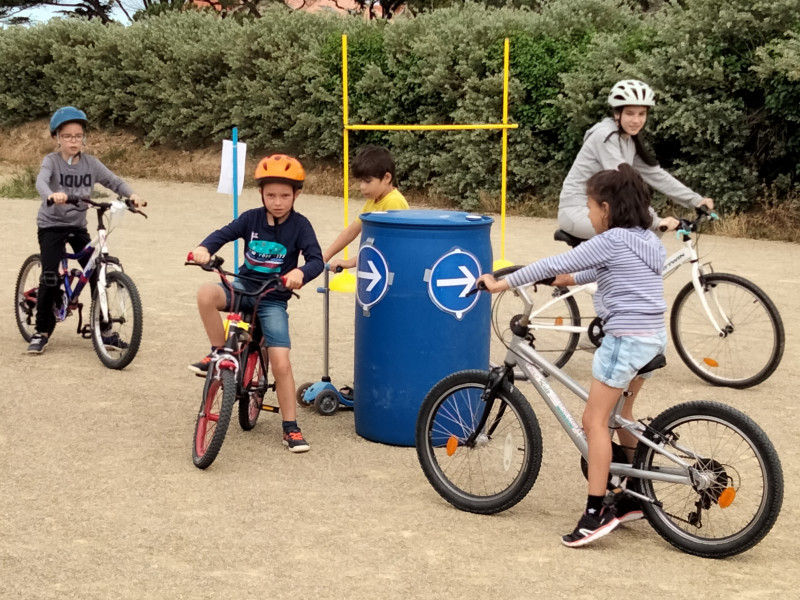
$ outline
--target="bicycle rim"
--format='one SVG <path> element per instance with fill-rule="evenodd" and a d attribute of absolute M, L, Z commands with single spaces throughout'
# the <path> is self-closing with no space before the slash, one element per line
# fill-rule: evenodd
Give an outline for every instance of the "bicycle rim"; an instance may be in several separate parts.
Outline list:
<path fill-rule="evenodd" d="M 245 367 L 242 382 L 242 393 L 239 399 L 239 423 L 243 430 L 248 431 L 254 428 L 260 415 L 267 384 L 267 369 L 268 361 L 266 348 L 259 346 L 250 349 L 244 361 Z"/>
<path fill-rule="evenodd" d="M 722 335 L 710 323 L 699 297 L 690 283 L 679 294 L 672 309 L 670 325 L 674 344 L 682 360 L 695 374 L 712 384 L 737 388 L 747 388 L 761 383 L 773 373 L 781 361 L 785 343 L 783 323 L 775 306 L 762 290 L 747 280 L 730 274 L 715 273 L 704 276 L 704 297 L 716 321 L 724 331 Z"/>
<path fill-rule="evenodd" d="M 18 328 L 24 340 L 29 343 L 35 331 L 36 317 L 36 302 L 42 269 L 40 255 L 31 255 L 23 264 L 18 275 L 15 289 L 14 312 Z"/>
<path fill-rule="evenodd" d="M 754 546 L 769 532 L 779 513 L 783 495 L 783 478 L 779 460 L 773 446 L 763 431 L 743 413 L 724 405 L 708 402 L 693 402 L 672 407 L 653 421 L 650 427 L 669 439 L 667 448 L 694 467 L 701 483 L 688 485 L 639 479 L 640 492 L 659 502 L 660 506 L 643 502 L 644 512 L 650 523 L 663 538 L 683 551 L 703 557 L 720 558 L 740 553 Z M 634 467 L 649 470 L 674 470 L 677 464 L 640 443 L 634 461 Z"/>
<path fill-rule="evenodd" d="M 482 401 L 481 397 L 489 376 L 486 371 L 466 371 L 451 375 L 434 386 L 423 403 L 417 422 L 417 452 L 420 463 L 429 481 L 440 495 L 459 509 L 482 514 L 491 514 L 508 509 L 525 497 L 538 476 L 541 460 L 542 439 L 537 420 L 530 406 L 517 390 L 506 383 L 491 406 Z"/>
<path fill-rule="evenodd" d="M 101 325 L 101 310 L 99 298 L 99 289 L 95 291 L 91 307 L 92 339 L 95 351 L 102 363 L 108 368 L 121 369 L 130 364 L 137 354 L 141 342 L 143 313 L 141 301 L 137 288 L 129 276 L 121 272 L 108 271 L 105 291 L 108 310 L 109 322 Z"/>
<path fill-rule="evenodd" d="M 207 377 L 203 392 L 203 397 L 197 418 L 193 442 L 193 462 L 198 468 L 205 469 L 213 463 L 223 443 L 228 427 L 236 394 L 234 376 L 231 371 L 222 370 L 218 379 L 212 376 Z"/>

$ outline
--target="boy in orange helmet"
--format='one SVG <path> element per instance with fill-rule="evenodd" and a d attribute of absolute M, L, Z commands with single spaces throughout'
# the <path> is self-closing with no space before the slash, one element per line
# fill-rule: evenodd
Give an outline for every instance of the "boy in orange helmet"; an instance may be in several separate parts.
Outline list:
<path fill-rule="evenodd" d="M 259 186 L 263 207 L 248 210 L 230 223 L 207 236 L 193 252 L 194 262 L 205 264 L 224 244 L 240 238 L 244 239 L 244 259 L 240 274 L 254 278 L 261 278 L 277 273 L 285 278 L 285 287 L 292 291 L 317 277 L 323 270 L 322 252 L 313 229 L 308 219 L 294 210 L 294 202 L 299 195 L 305 178 L 304 169 L 298 160 L 290 156 L 275 154 L 262 159 L 256 168 L 255 179 Z M 283 442 L 291 452 L 304 452 L 310 449 L 296 421 L 295 384 L 289 357 L 290 344 L 287 303 L 291 293 L 272 292 L 258 303 L 258 313 L 276 385 L 276 391 L 283 420 Z M 219 311 L 231 309 L 230 292 L 221 284 L 205 284 L 198 290 L 197 299 L 199 312 L 211 344 L 211 354 L 188 368 L 199 375 L 205 376 L 216 351 L 225 344 L 224 326 Z M 240 304 L 243 311 L 252 310 L 255 299 L 243 296 Z M 237 279 L 235 285 L 247 289 L 248 280 Z M 304 258 L 304 266 L 298 266 L 300 252 Z"/>

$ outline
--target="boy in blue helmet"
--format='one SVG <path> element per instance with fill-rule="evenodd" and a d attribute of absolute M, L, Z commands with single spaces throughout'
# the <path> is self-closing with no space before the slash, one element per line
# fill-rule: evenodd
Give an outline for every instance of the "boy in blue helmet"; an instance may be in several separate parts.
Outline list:
<path fill-rule="evenodd" d="M 112 172 L 93 156 L 84 154 L 88 118 L 84 112 L 74 107 L 68 106 L 56 110 L 50 121 L 50 132 L 58 150 L 45 156 L 36 180 L 36 188 L 42 199 L 37 221 L 42 270 L 37 298 L 36 331 L 27 350 L 27 354 L 42 354 L 55 327 L 56 321 L 52 307 L 59 297 L 58 268 L 68 242 L 76 254 L 91 241 L 87 228 L 86 211 L 70 210 L 64 206 L 69 196 L 90 197 L 95 183 L 99 183 L 119 195 L 129 197 L 138 207 L 140 200 L 127 183 Z M 117 334 L 110 333 L 102 339 L 107 345 L 124 347 Z M 47 200 L 53 200 L 52 204 L 48 206 Z M 96 282 L 90 281 L 93 289 Z"/>

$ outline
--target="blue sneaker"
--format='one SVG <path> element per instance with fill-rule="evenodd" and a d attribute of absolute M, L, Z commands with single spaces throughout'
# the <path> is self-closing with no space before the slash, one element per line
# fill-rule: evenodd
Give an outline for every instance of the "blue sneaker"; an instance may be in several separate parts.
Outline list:
<path fill-rule="evenodd" d="M 29 354 L 42 354 L 49 341 L 49 336 L 44 335 L 37 332 L 32 336 L 26 352 Z"/>
<path fill-rule="evenodd" d="M 119 334 L 116 332 L 111 332 L 107 334 L 104 333 L 100 335 L 104 346 L 121 350 L 127 349 L 129 346 L 129 344 L 120 338 Z"/>

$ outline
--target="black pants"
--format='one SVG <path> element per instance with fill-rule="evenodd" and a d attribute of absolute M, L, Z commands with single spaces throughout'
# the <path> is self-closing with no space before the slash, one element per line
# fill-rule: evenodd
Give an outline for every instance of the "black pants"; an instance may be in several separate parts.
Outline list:
<path fill-rule="evenodd" d="M 80 251 L 92 240 L 87 231 L 81 228 L 67 227 L 38 229 L 38 238 L 41 258 L 42 268 L 37 297 L 36 328 L 37 332 L 49 335 L 53 332 L 56 324 L 56 319 L 53 308 L 55 302 L 60 302 L 59 271 L 60 263 L 66 251 L 66 244 L 69 243 L 74 254 Z M 89 282 L 93 293 L 96 286 L 96 278 L 94 275 Z M 88 256 L 80 261 L 83 267 L 88 261 Z"/>

